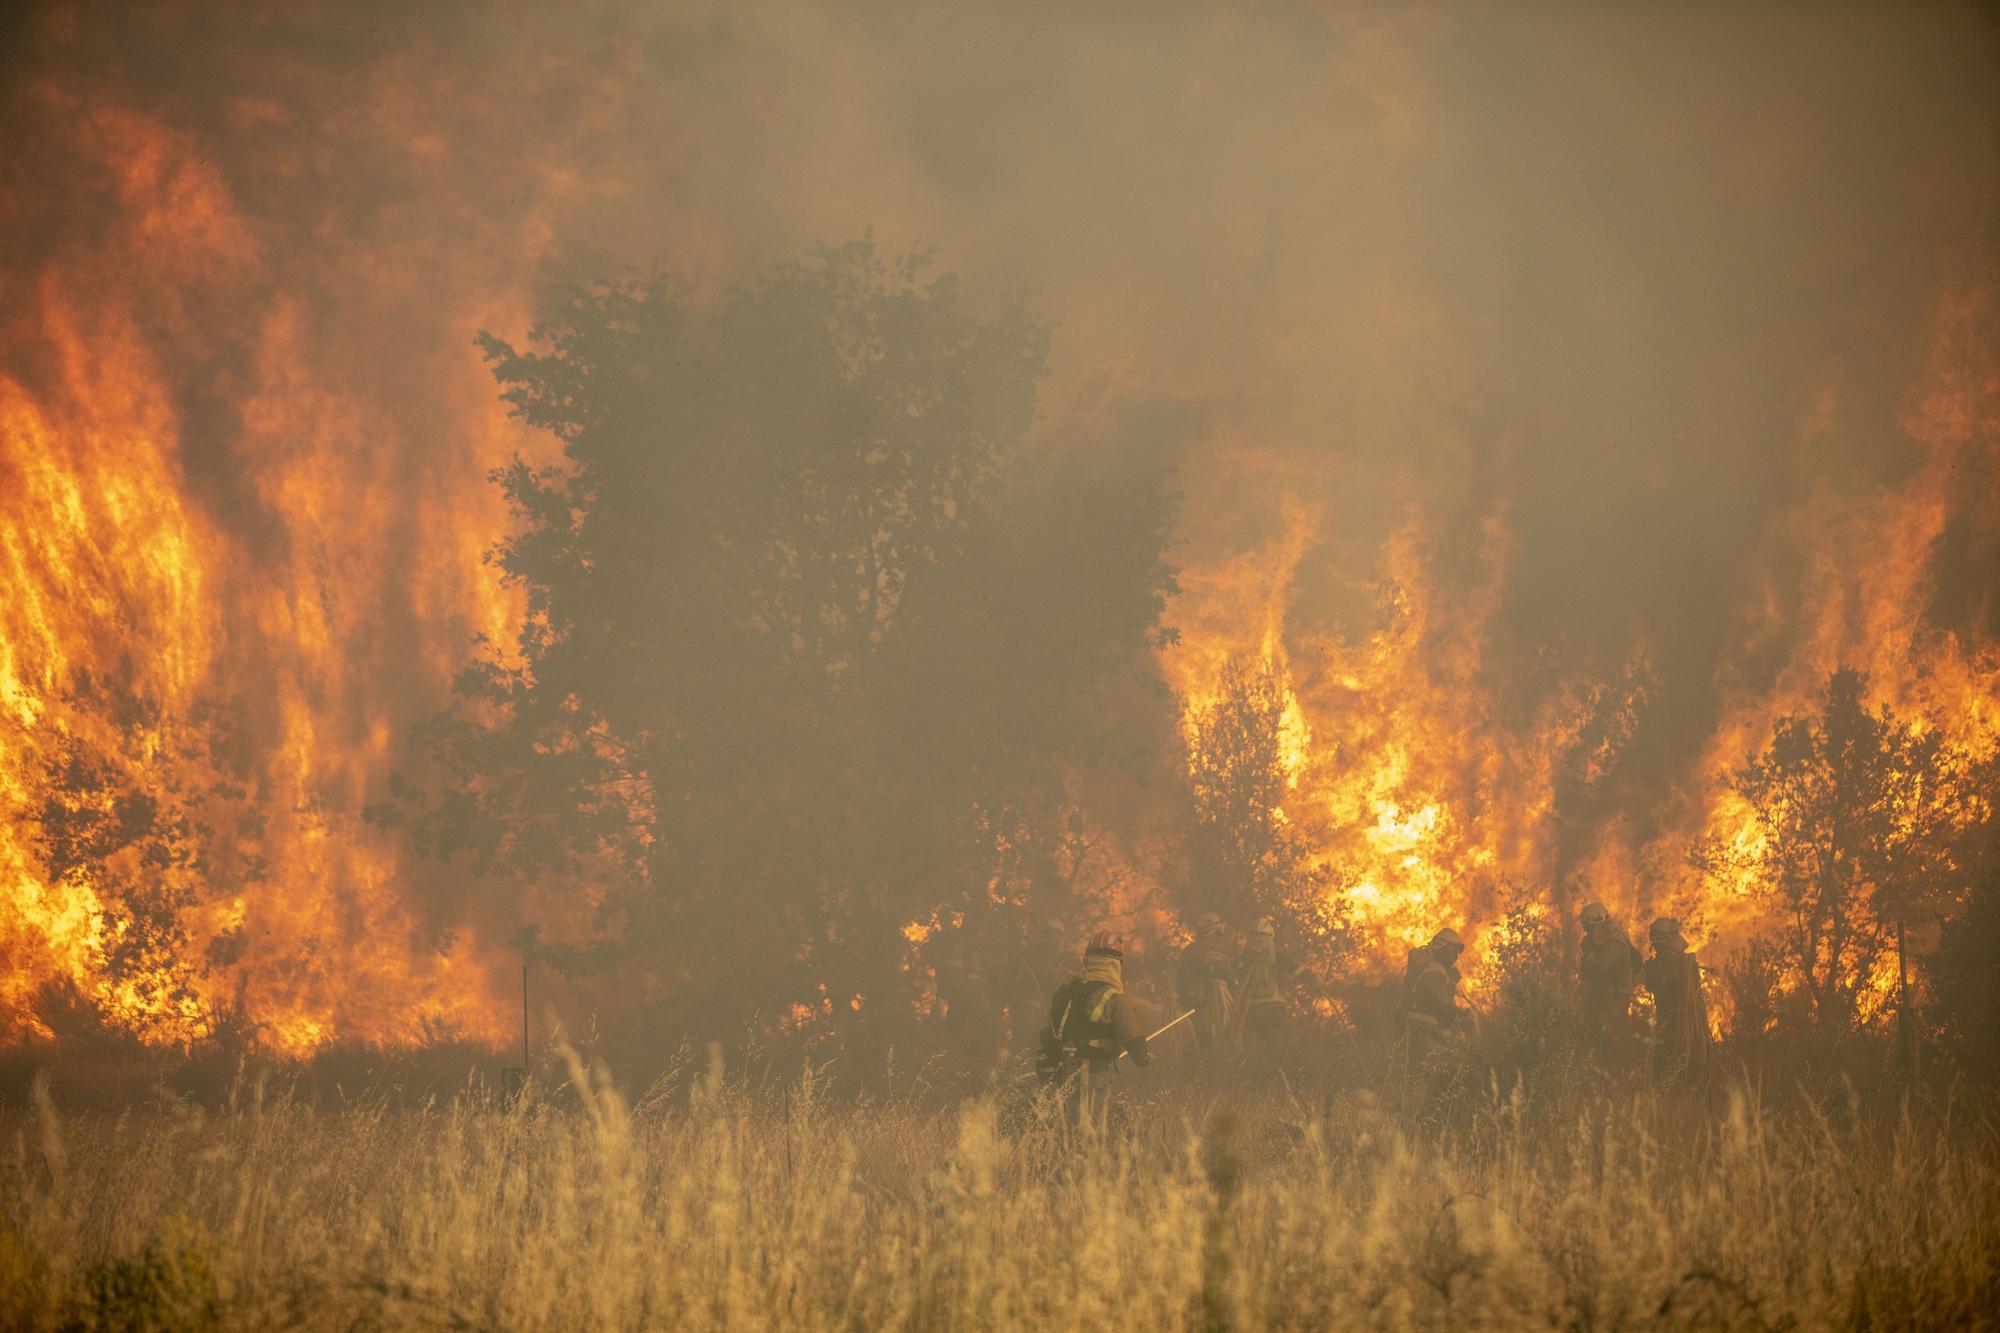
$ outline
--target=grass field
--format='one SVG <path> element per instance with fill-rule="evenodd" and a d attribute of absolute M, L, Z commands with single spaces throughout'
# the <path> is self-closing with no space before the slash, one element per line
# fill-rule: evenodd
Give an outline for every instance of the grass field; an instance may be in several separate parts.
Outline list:
<path fill-rule="evenodd" d="M 602 1075 L 573 1064 L 571 1084 L 506 1100 L 475 1094 L 409 1107 L 382 1096 L 329 1110 L 242 1085 L 210 1110 L 171 1100 L 123 1112 L 67 1112 L 45 1093 L 7 1117 L 0 1145 L 0 1327 L 957 1328 L 1026 1327 L 1870 1328 L 1991 1324 L 2000 1305 L 2000 1170 L 1993 1121 L 1964 1111 L 1861 1113 L 1851 1104 L 1767 1114 L 1741 1095 L 1700 1109 L 1647 1097 L 1576 1099 L 1560 1112 L 1488 1104 L 1445 1135 L 1411 1135 L 1363 1092 L 1304 1097 L 1280 1087 L 1226 1098 L 1183 1087 L 1135 1101 L 1112 1133 L 1077 1132 L 1032 1102 L 833 1104 L 809 1083 L 756 1094 L 709 1077 L 664 1084 L 630 1105 Z"/>

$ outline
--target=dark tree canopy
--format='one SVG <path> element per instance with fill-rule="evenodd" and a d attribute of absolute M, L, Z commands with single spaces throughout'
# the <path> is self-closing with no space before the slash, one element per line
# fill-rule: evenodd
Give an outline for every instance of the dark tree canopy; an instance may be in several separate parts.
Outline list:
<path fill-rule="evenodd" d="M 558 916 L 574 912 L 560 885 L 590 886 L 596 913 L 571 963 L 637 969 L 685 1023 L 720 1023 L 806 1008 L 840 1024 L 897 998 L 904 924 L 944 915 L 993 932 L 991 956 L 1029 948 L 1076 887 L 1080 841 L 1074 775 L 1093 765 L 1146 766 L 1158 726 L 1095 705 L 1105 690 L 1143 683 L 1171 575 L 1162 558 L 1172 509 L 1159 449 L 1088 450 L 1096 465 L 1024 457 L 1049 330 L 1017 306 L 985 321 L 961 309 L 951 279 L 930 276 L 922 255 L 887 262 L 864 240 L 781 265 L 755 285 L 698 306 L 655 277 L 577 290 L 519 348 L 489 336 L 483 346 L 518 417 L 562 441 L 562 464 L 497 473 L 518 522 L 492 557 L 527 597 L 528 617 L 517 644 L 493 647 L 460 680 L 460 703 L 428 728 L 444 776 L 419 825 L 433 851 L 543 885 Z"/>

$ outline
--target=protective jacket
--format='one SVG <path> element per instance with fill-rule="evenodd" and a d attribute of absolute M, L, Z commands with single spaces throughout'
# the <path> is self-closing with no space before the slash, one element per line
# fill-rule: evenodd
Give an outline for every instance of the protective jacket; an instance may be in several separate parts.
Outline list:
<path fill-rule="evenodd" d="M 1285 1009 L 1288 1003 L 1280 982 L 1281 975 L 1289 976 L 1294 970 L 1289 961 L 1278 954 L 1273 936 L 1254 931 L 1246 939 L 1241 972 L 1240 994 L 1243 1004 L 1252 1010 L 1263 1008 Z"/>
<path fill-rule="evenodd" d="M 1465 1024 L 1465 1013 L 1456 1005 L 1456 994 L 1461 975 L 1457 966 L 1443 963 L 1428 945 L 1410 950 L 1407 962 L 1400 1016 L 1405 1028 L 1424 1026 L 1444 1030 L 1456 1030 Z"/>
<path fill-rule="evenodd" d="M 1654 998 L 1655 1022 L 1654 1074 L 1660 1083 L 1698 1077 L 1707 1069 L 1711 1038 L 1698 961 L 1685 948 L 1660 950 L 1644 964 L 1645 985 Z"/>
<path fill-rule="evenodd" d="M 1398 1014 L 1401 1040 L 1398 1046 L 1402 1074 L 1412 1081 L 1412 1093 L 1424 1096 L 1416 1090 L 1434 1086 L 1454 1056 L 1471 1037 L 1469 1016 L 1455 1002 L 1460 973 L 1455 965 L 1444 962 L 1428 944 L 1410 951 L 1405 974 L 1402 1004 Z"/>
<path fill-rule="evenodd" d="M 1230 1029 L 1234 1012 L 1236 997 L 1226 934 L 1218 928 L 1202 930 L 1183 952 L 1176 969 L 1176 986 L 1181 1006 L 1195 1009 L 1194 1028 L 1198 1042 L 1204 1049 L 1216 1045 Z"/>
<path fill-rule="evenodd" d="M 1129 1054 L 1135 1064 L 1143 1066 L 1149 1062 L 1144 1033 L 1133 1005 L 1122 988 L 1122 961 L 1117 955 L 1088 953 L 1081 974 L 1059 987 L 1052 998 L 1048 1024 L 1044 1031 L 1038 1071 L 1046 1081 L 1061 1077 L 1086 1064 L 1094 1072 L 1107 1072 L 1122 1054 Z"/>
<path fill-rule="evenodd" d="M 1598 1024 L 1620 1018 L 1627 1014 L 1641 964 L 1641 955 L 1618 926 L 1607 921 L 1586 932 L 1581 944 L 1579 959 L 1579 1002 L 1586 1016 Z"/>

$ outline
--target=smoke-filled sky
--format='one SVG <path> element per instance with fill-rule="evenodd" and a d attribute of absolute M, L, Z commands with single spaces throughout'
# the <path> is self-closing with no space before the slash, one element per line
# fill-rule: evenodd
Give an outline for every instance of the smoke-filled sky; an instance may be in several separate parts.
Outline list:
<path fill-rule="evenodd" d="M 1197 693 L 1221 651 L 1283 651 L 1317 730 L 1361 761 L 1389 723 L 1349 736 L 1338 651 L 1383 632 L 1386 578 L 1424 584 L 1423 669 L 1481 702 L 1427 714 L 1489 729 L 1468 788 L 1584 681 L 1640 683 L 1650 703 L 1613 804 L 1637 847 L 1667 824 L 1730 712 L 1771 696 L 1810 640 L 1817 670 L 1871 634 L 1866 551 L 1826 550 L 1815 524 L 1852 545 L 1925 508 L 1909 589 L 1973 652 L 1996 638 L 1993 262 L 2000 163 L 2000 41 L 1990 9 L 1952 5 L 392 5 L 28 6 L 0 40 L 7 152 L 0 166 L 0 375 L 55 443 L 45 469 L 0 461 L 13 573 L 74 613 L 17 614 L 6 673 L 31 692 L 75 684 L 62 636 L 129 632 L 144 659 L 164 617 L 200 644 L 142 688 L 166 698 L 213 671 L 276 681 L 244 745 L 280 749 L 317 801 L 347 809 L 373 797 L 407 726 L 435 706 L 475 632 L 501 633 L 511 610 L 479 559 L 506 521 L 483 471 L 536 442 L 505 421 L 472 335 L 521 337 L 549 290 L 634 267 L 680 275 L 699 301 L 821 241 L 932 246 L 978 310 L 1020 295 L 1058 326 L 1040 410 L 1050 442 L 1108 403 L 1165 404 L 1178 471 L 1189 658 L 1166 673 Z M 68 476 L 95 533 L 57 551 L 27 541 Z M 1924 433 L 1926 393 L 1952 398 L 1967 421 Z M 141 482 L 115 506 L 93 480 L 122 468 Z M 1605 812 L 1556 861 L 1590 855 Z"/>
<path fill-rule="evenodd" d="M 180 172 L 215 173 L 234 200 L 260 294 L 327 310 L 386 364 L 474 355 L 443 336 L 440 296 L 497 320 L 532 282 L 658 265 L 698 283 L 747 278 L 769 261 L 871 229 L 888 245 L 927 244 L 986 301 L 1023 287 L 1061 327 L 1047 413 L 1105 383 L 1185 398 L 1205 434 L 1364 469 L 1355 488 L 1416 462 L 1488 468 L 1522 545 L 1509 597 L 1525 629 L 1620 643 L 1633 622 L 1661 632 L 1709 625 L 1764 516 L 1801 478 L 1793 445 L 1818 391 L 1840 395 L 1828 467 L 1871 479 L 1903 467 L 1894 418 L 1924 344 L 1917 330 L 1942 284 L 1974 276 L 1992 247 L 1999 59 L 1989 17 L 1970 7 L 1267 6 L 1247 14 L 1219 7 L 587 6 L 334 7 L 49 8 L 21 15 L 9 74 L 19 192 L 10 195 L 10 246 L 72 246 L 115 202 L 71 155 L 115 147 L 111 116 L 147 117 L 187 136 Z M 182 309 L 192 340 L 230 346 L 231 311 Z M 231 482 L 221 456 L 188 472 L 224 506 Z M 1364 527 L 1381 495 L 1342 504 L 1340 528 Z M 1207 491 L 1206 452 L 1189 461 L 1187 490 Z M 126 261 L 149 262 L 171 235 L 146 237 Z"/>

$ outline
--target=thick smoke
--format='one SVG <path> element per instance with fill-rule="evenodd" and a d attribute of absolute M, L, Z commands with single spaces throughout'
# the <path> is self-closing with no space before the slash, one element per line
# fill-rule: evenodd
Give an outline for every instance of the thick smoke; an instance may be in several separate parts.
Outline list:
<path fill-rule="evenodd" d="M 1360 643 L 1378 628 L 1387 550 L 1416 525 L 1435 624 L 1478 624 L 1472 662 L 1495 746 L 1540 718 L 1575 680 L 1640 681 L 1648 703 L 1606 782 L 1555 812 L 1560 873 L 1616 818 L 1637 846 L 1664 832 L 1729 706 L 1770 691 L 1796 655 L 1813 570 L 1799 553 L 1801 513 L 1896 490 L 1924 467 L 1909 397 L 1935 356 L 1937 306 L 1953 292 L 1991 292 L 2000 108 L 2000 43 L 1986 11 L 1960 6 L 868 6 L 47 6 L 18 15 L 0 44 L 8 152 L 0 171 L 0 374 L 71 417 L 122 375 L 159 384 L 158 474 L 184 501 L 206 576 L 196 607 L 218 676 L 280 683 L 238 700 L 229 733 L 238 772 L 299 768 L 297 801 L 349 815 L 378 798 L 410 726 L 438 706 L 477 633 L 502 634 L 514 609 L 479 560 L 506 521 L 486 469 L 550 447 L 505 422 L 472 340 L 482 327 L 518 338 L 550 290 L 633 266 L 684 275 L 697 301 L 785 257 L 873 230 L 887 248 L 932 245 L 977 308 L 1020 294 L 1059 325 L 1042 402 L 1046 450 L 1059 454 L 1106 405 L 1142 405 L 1176 453 L 1191 600 L 1169 611 L 1194 627 L 1231 616 L 1228 590 L 1200 575 L 1272 558 L 1281 642 L 1303 682 L 1324 642 Z M 1930 591 L 1937 621 L 1977 645 L 1995 637 L 1991 439 L 1966 455 Z M 413 908 L 398 928 L 428 951 L 503 945 L 509 910 L 384 851 L 368 870 L 328 863 L 313 874 L 394 877 Z M 63 338 L 106 351 L 90 382 L 64 382 Z M 43 521 L 2 463 L 10 532 Z M 1991 368 L 1991 318 L 1956 356 Z M 143 639 L 149 613 L 115 607 L 107 617 Z M 308 740 L 330 752 L 308 763 L 270 758 Z M 60 445 L 80 475 L 95 444 Z"/>

